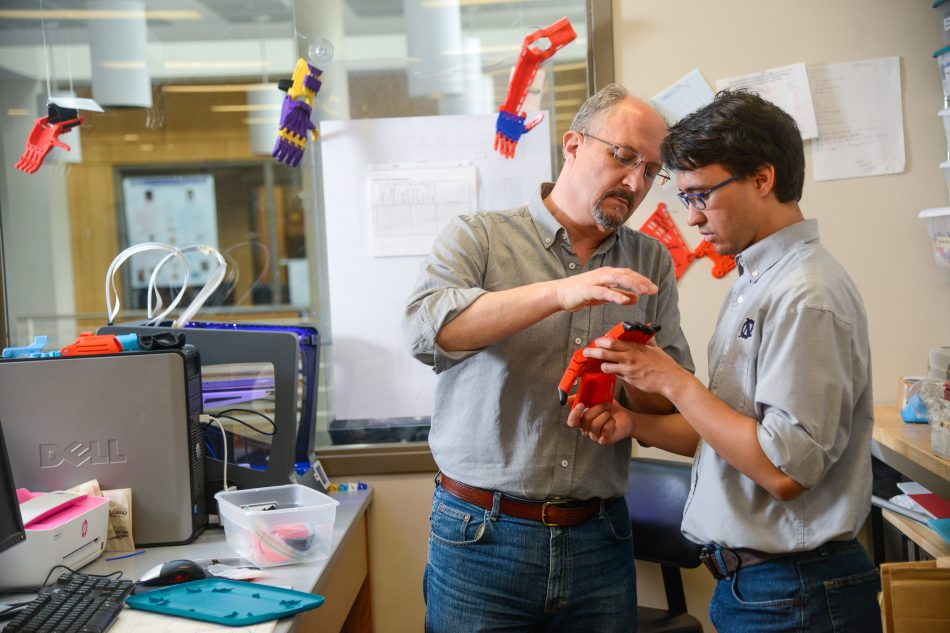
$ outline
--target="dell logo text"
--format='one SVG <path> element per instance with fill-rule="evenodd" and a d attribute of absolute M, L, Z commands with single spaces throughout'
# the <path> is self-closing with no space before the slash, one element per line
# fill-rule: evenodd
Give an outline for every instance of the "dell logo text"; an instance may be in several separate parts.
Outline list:
<path fill-rule="evenodd" d="M 40 468 L 56 468 L 65 462 L 77 467 L 81 466 L 88 462 L 93 465 L 115 464 L 127 462 L 127 456 L 120 451 L 118 439 L 102 440 L 93 440 L 86 442 L 75 441 L 63 447 L 53 443 L 39 444 Z"/>

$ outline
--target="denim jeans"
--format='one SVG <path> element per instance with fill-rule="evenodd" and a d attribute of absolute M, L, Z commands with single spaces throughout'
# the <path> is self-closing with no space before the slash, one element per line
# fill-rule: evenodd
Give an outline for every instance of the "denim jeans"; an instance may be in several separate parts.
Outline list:
<path fill-rule="evenodd" d="M 869 558 L 862 545 L 855 540 L 829 542 L 815 550 L 773 560 L 737 570 L 733 575 L 718 581 L 709 608 L 710 618 L 719 633 L 771 633 L 775 632 L 840 633 L 845 632 L 868 633 L 881 632 L 882 626 L 877 594 L 881 588 L 879 573 Z"/>
<path fill-rule="evenodd" d="M 499 493 L 495 495 L 495 510 L 486 510 L 456 498 L 437 485 L 433 501 L 424 588 L 427 633 L 461 633 L 470 631 L 541 632 L 620 632 L 636 630 L 636 593 L 632 535 L 625 501 L 622 497 L 605 504 L 598 516 L 582 524 L 568 527 L 547 527 L 539 522 L 498 514 Z"/>

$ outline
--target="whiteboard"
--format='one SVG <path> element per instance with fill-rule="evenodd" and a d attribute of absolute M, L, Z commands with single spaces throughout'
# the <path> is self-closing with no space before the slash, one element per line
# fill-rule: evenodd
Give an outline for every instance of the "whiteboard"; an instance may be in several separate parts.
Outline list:
<path fill-rule="evenodd" d="M 406 303 L 432 239 L 421 249 L 418 242 L 428 233 L 434 236 L 460 208 L 459 201 L 474 199 L 478 202 L 464 213 L 512 208 L 526 203 L 542 182 L 551 180 L 550 130 L 548 118 L 520 139 L 513 159 L 506 159 L 492 150 L 496 114 L 370 119 L 346 121 L 321 121 L 319 134 L 324 187 L 335 419 L 353 419 L 427 416 L 432 414 L 435 373 L 409 355 L 403 344 L 401 322 Z M 418 210 L 438 219 L 434 223 L 417 223 L 426 230 L 412 230 L 412 241 L 385 251 L 379 248 L 379 201 L 374 202 L 373 191 L 378 189 L 381 175 L 403 174 L 408 184 L 399 202 L 420 205 Z M 449 196 L 433 185 L 448 173 L 464 184 L 468 172 L 474 171 L 474 193 L 458 183 Z M 385 225 L 388 238 L 399 234 L 390 222 Z M 385 252 L 421 254 L 378 255 Z M 436 204 L 436 211 L 421 207 Z"/>

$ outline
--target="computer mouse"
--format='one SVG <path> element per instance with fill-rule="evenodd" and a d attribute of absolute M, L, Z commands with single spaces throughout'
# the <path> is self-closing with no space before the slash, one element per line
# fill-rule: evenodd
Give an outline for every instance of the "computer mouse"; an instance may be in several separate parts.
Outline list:
<path fill-rule="evenodd" d="M 207 578 L 209 574 L 196 562 L 184 559 L 180 559 L 166 562 L 156 566 L 144 573 L 136 584 L 137 586 L 151 588 L 160 587 Z"/>

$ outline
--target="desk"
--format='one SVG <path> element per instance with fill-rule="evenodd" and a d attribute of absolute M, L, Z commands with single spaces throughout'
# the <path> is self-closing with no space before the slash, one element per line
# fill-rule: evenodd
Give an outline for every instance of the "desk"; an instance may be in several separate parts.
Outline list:
<path fill-rule="evenodd" d="M 331 554 L 327 560 L 283 566 L 265 568 L 266 575 L 259 582 L 315 593 L 324 596 L 326 600 L 321 607 L 278 622 L 275 633 L 287 633 L 293 631 L 316 631 L 336 633 L 347 623 L 348 631 L 370 631 L 372 627 L 369 611 L 367 537 L 366 511 L 372 498 L 372 490 L 338 493 L 332 496 L 341 503 L 337 508 L 333 534 Z M 107 553 L 78 571 L 91 574 L 106 574 L 121 570 L 126 578 L 136 580 L 149 569 L 165 561 L 177 559 L 235 558 L 235 553 L 227 546 L 222 527 L 207 528 L 195 541 L 187 545 L 150 548 L 140 555 L 113 561 L 105 561 L 106 557 L 117 554 Z"/>
<path fill-rule="evenodd" d="M 874 411 L 875 419 L 871 454 L 943 498 L 950 499 L 950 462 L 932 452 L 930 437 L 930 426 L 926 424 L 912 424 L 903 422 L 895 405 L 878 405 Z M 950 545 L 927 526 L 884 509 L 882 517 L 932 556 L 950 556 Z"/>

